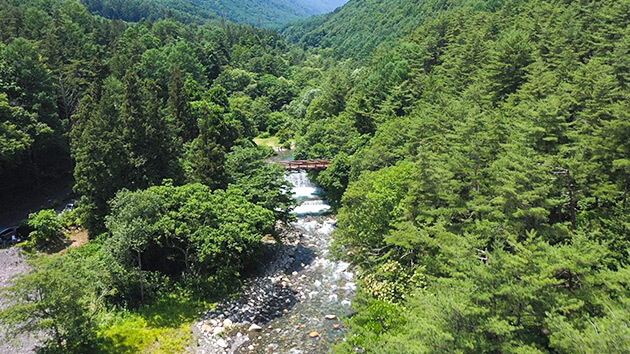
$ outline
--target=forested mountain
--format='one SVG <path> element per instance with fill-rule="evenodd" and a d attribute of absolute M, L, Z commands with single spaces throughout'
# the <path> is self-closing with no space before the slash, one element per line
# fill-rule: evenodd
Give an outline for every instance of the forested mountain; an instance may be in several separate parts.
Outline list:
<path fill-rule="evenodd" d="M 344 4 L 348 0 L 192 0 L 199 6 L 203 8 L 209 9 L 222 16 L 234 22 L 245 23 L 267 27 L 274 26 L 318 14 L 329 12 Z"/>
<path fill-rule="evenodd" d="M 93 15 L 75 1 L 55 1 L 41 2 L 20 0 L 0 4 L 1 29 L 0 34 L 0 69 L 2 74 L 0 104 L 4 103 L 5 119 L 16 122 L 3 128 L 8 140 L 3 141 L 0 165 L 1 189 L 7 197 L 7 191 L 36 186 L 44 181 L 70 173 L 72 169 L 70 146 L 71 131 L 79 120 L 79 107 L 86 107 L 91 100 L 82 101 L 83 95 L 89 91 L 98 99 L 107 78 L 115 74 L 118 81 L 124 81 L 128 67 L 142 66 L 146 76 L 142 80 L 153 80 L 160 88 L 156 101 L 160 110 L 164 112 L 168 94 L 170 76 L 177 67 L 182 71 L 181 84 L 191 85 L 202 91 L 217 79 L 228 88 L 232 99 L 237 99 L 234 93 L 247 91 L 248 101 L 241 97 L 236 101 L 249 107 L 253 104 L 260 121 L 256 122 L 256 130 L 248 130 L 247 134 L 268 130 L 266 121 L 269 114 L 278 111 L 299 91 L 299 86 L 286 78 L 292 74 L 291 67 L 304 56 L 299 51 L 291 52 L 277 33 L 229 23 L 189 27 L 170 19 L 136 26 L 119 21 L 110 21 Z M 275 114 L 274 133 L 286 117 Z M 82 165 L 75 156 L 78 169 Z M 272 96 L 266 95 L 267 90 L 273 91 Z M 138 97 L 143 103 L 149 98 Z M 92 114 L 95 108 L 87 110 Z"/>
<path fill-rule="evenodd" d="M 630 1 L 513 0 L 460 2 L 463 6 L 445 6 L 389 50 L 377 52 L 367 67 L 340 66 L 308 108 L 298 146 L 298 158 L 334 158 L 332 166 L 318 177 L 339 207 L 336 253 L 359 267 L 362 295 L 347 343 L 336 349 L 349 353 L 360 347 L 371 353 L 484 352 L 622 353 L 630 347 L 629 315 L 630 293 L 630 223 L 628 217 L 630 182 L 630 86 Z M 333 54 L 348 37 L 331 31 Z"/>
<path fill-rule="evenodd" d="M 314 17 L 292 24 L 283 29 L 283 33 L 291 40 L 307 46 L 328 49 L 328 54 L 338 58 L 346 58 L 365 59 L 377 48 L 382 44 L 390 47 L 403 36 L 409 34 L 423 23 L 425 19 L 456 6 L 469 6 L 480 10 L 493 9 L 499 1 L 491 1 L 431 0 L 416 1 L 404 0 L 351 0 L 342 8 L 332 13 Z"/>
<path fill-rule="evenodd" d="M 0 312 L 1 334 L 23 331 L 48 334 L 41 344 L 50 351 L 64 353 L 116 352 L 123 345 L 138 351 L 145 347 L 187 346 L 191 329 L 178 325 L 166 337 L 144 336 L 120 328 L 112 316 L 126 316 L 126 311 L 173 298 L 183 301 L 196 294 L 198 299 L 225 295 L 237 288 L 242 270 L 253 264 L 262 250 L 261 238 L 274 232 L 276 221 L 287 220 L 294 201 L 285 192 L 284 168 L 263 162 L 273 153 L 271 148 L 256 147 L 252 139 L 262 133 L 275 134 L 289 125 L 286 107 L 328 65 L 323 61 L 309 61 L 302 50 L 289 47 L 277 33 L 245 25 L 185 24 L 172 19 L 131 23 L 94 16 L 79 1 L 54 1 L 0 3 L 0 116 L 0 197 L 4 199 L 22 189 L 36 189 L 39 181 L 49 181 L 68 173 L 74 177 L 74 190 L 79 196 L 79 208 L 60 217 L 52 210 L 41 210 L 23 223 L 29 240 L 20 246 L 33 255 L 33 271 L 2 292 L 2 304 L 11 307 Z M 90 244 L 61 254 L 37 255 L 64 243 L 63 229 L 80 227 L 90 234 Z M 184 311 L 197 315 L 202 302 L 186 305 Z M 183 313 L 173 312 L 173 321 L 181 321 Z"/>
<path fill-rule="evenodd" d="M 296 5 L 305 9 L 309 15 L 313 15 L 322 14 L 330 12 L 344 5 L 349 0 L 289 0 Z"/>
<path fill-rule="evenodd" d="M 120 19 L 128 21 L 138 21 L 142 19 L 153 20 L 173 17 L 186 22 L 223 18 L 234 22 L 243 23 L 266 27 L 273 27 L 310 16 L 329 12 L 344 4 L 348 0 L 210 0 L 81 0 L 90 10 L 110 19 Z"/>
<path fill-rule="evenodd" d="M 221 16 L 211 9 L 202 6 L 190 0 L 81 0 L 82 3 L 92 12 L 107 18 L 135 22 L 145 19 L 154 21 L 159 19 L 174 18 L 184 22 L 195 22 L 199 23 L 209 19 L 219 20 Z"/>
<path fill-rule="evenodd" d="M 284 34 L 244 25 L 214 20 L 214 12 L 241 21 L 268 25 L 276 18 L 290 18 L 296 2 L 274 2 L 262 12 L 259 2 L 194 2 L 194 10 L 160 1 L 149 9 L 160 9 L 152 21 L 132 23 L 95 16 L 87 8 L 111 18 L 124 18 L 132 9 L 108 14 L 91 2 L 11 0 L 0 3 L 0 180 L 5 191 L 72 173 L 79 208 L 61 219 L 49 210 L 34 214 L 27 220 L 31 238 L 22 247 L 39 252 L 60 235 L 63 226 L 90 230 L 90 244 L 59 255 L 34 257 L 33 272 L 20 277 L 5 293 L 13 305 L 0 312 L 0 323 L 13 330 L 53 333 L 43 344 L 59 352 L 110 352 L 128 346 L 130 351 L 162 349 L 174 341 L 162 334 L 140 335 L 136 328 L 170 321 L 149 311 L 170 301 L 226 296 L 248 267 L 257 267 L 263 238 L 273 233 L 275 223 L 290 220 L 293 201 L 285 192 L 284 170 L 277 165 L 263 163 L 273 152 L 252 143 L 255 137 L 273 135 L 284 142 L 296 138 L 296 159 L 331 158 L 330 168 L 312 175 L 325 188 L 338 220 L 332 252 L 352 265 L 357 274 L 358 296 L 353 304 L 356 314 L 345 321 L 351 332 L 333 349 L 343 353 L 507 352 L 512 353 L 625 353 L 630 344 L 630 0 L 352 0 L 338 11 L 285 28 Z M 175 320 L 177 348 L 187 348 L 190 328 Z M 138 321 L 134 311 L 150 313 Z"/>

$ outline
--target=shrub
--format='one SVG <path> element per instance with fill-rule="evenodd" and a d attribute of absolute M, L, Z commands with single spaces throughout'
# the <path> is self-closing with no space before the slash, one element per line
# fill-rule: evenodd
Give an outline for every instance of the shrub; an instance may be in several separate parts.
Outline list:
<path fill-rule="evenodd" d="M 63 240 L 64 236 L 62 232 L 62 222 L 60 218 L 53 209 L 46 209 L 38 212 L 30 214 L 27 220 L 27 225 L 34 230 L 28 235 L 30 239 L 29 244 L 39 249 L 45 249 L 54 245 Z"/>

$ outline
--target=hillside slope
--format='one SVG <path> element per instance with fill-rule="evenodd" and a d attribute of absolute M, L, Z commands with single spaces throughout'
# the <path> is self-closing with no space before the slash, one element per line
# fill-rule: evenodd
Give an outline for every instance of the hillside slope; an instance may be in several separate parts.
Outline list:
<path fill-rule="evenodd" d="M 204 0 L 194 0 L 195 4 L 205 9 L 211 10 L 224 17 L 232 21 L 240 23 L 246 23 L 266 27 L 270 27 L 307 17 L 328 12 L 344 4 L 347 0 L 316 0 L 312 1 L 306 0 Z"/>
<path fill-rule="evenodd" d="M 348 2 L 348 0 L 320 0 L 316 1 L 308 0 L 289 0 L 297 6 L 301 7 L 307 11 L 309 15 L 314 15 L 327 13 L 332 11 L 342 6 Z"/>
<path fill-rule="evenodd" d="M 384 43 L 392 44 L 398 39 L 410 33 L 421 25 L 425 19 L 457 6 L 481 7 L 478 3 L 483 4 L 484 8 L 488 8 L 488 3 L 497 3 L 493 7 L 497 7 L 501 0 L 489 2 L 485 2 L 461 0 L 426 0 L 422 1 L 400 0 L 351 0 L 343 7 L 332 13 L 307 19 L 287 26 L 283 29 L 283 33 L 291 40 L 306 45 L 328 49 L 332 56 L 339 58 L 366 58 L 379 46 Z"/>
<path fill-rule="evenodd" d="M 356 315 L 348 321 L 351 331 L 335 353 L 625 353 L 630 346 L 630 217 L 630 59 L 630 0 L 571 1 L 561 0 L 456 1 L 436 16 L 426 17 L 414 32 L 379 51 L 361 68 L 342 62 L 304 112 L 305 127 L 296 142 L 298 159 L 333 158 L 330 167 L 317 176 L 332 203 L 338 205 L 334 252 L 357 269 L 358 298 L 353 304 Z M 350 37 L 324 44 L 337 50 L 352 42 L 360 52 L 362 35 L 376 43 L 385 32 L 382 22 L 372 21 L 374 36 L 369 35 L 365 19 L 347 18 L 347 26 L 335 22 L 359 3 L 379 4 L 375 1 L 354 0 L 320 26 L 324 38 L 334 39 L 324 29 L 345 30 Z M 404 27 L 386 14 L 379 15 L 382 21 Z"/>
<path fill-rule="evenodd" d="M 288 22 L 331 11 L 344 4 L 347 0 L 318 0 L 314 1 L 302 0 L 123 0 L 81 0 L 91 11 L 108 18 L 119 19 L 136 22 L 144 18 L 152 20 L 168 17 L 175 17 L 181 20 L 189 22 L 222 17 L 230 21 L 268 27 L 278 26 Z"/>
<path fill-rule="evenodd" d="M 216 12 L 209 10 L 190 1 L 172 0 L 80 0 L 88 9 L 89 11 L 110 19 L 117 19 L 132 22 L 137 22 L 143 19 L 152 20 L 156 20 L 166 18 L 174 18 L 186 22 L 200 22 L 209 19 L 220 19 Z"/>

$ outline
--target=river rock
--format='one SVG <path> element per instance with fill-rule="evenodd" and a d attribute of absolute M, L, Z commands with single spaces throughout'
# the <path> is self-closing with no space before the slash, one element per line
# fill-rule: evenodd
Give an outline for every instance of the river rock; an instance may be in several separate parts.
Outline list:
<path fill-rule="evenodd" d="M 217 340 L 216 343 L 219 347 L 223 348 L 227 348 L 229 346 L 227 342 L 223 339 L 221 338 Z"/>
<path fill-rule="evenodd" d="M 262 327 L 256 324 L 252 324 L 249 328 L 249 331 L 252 332 L 256 331 L 257 332 L 262 331 Z"/>
<path fill-rule="evenodd" d="M 328 314 L 330 315 L 326 315 L 325 318 L 328 320 L 333 320 L 337 318 L 337 316 L 332 314 Z"/>
<path fill-rule="evenodd" d="M 232 319 L 231 321 L 229 318 L 223 321 L 223 326 L 225 327 L 229 327 L 233 325 Z"/>
<path fill-rule="evenodd" d="M 319 332 L 315 331 L 311 331 L 310 333 L 309 331 L 309 337 L 314 338 L 318 337 L 320 336 Z"/>
<path fill-rule="evenodd" d="M 212 327 L 209 325 L 204 323 L 201 327 L 202 330 L 206 332 L 212 332 Z"/>
<path fill-rule="evenodd" d="M 223 327 L 215 327 L 212 332 L 214 336 L 215 335 L 219 335 L 225 332 L 227 330 Z"/>

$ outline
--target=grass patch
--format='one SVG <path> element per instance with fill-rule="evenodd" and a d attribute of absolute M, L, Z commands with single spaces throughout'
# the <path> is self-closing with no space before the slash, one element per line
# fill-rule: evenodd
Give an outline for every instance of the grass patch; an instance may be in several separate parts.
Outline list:
<path fill-rule="evenodd" d="M 263 138 L 259 137 L 253 139 L 256 144 L 260 146 L 262 146 L 279 147 L 283 145 L 279 143 L 279 138 L 275 137 L 271 137 Z"/>
<path fill-rule="evenodd" d="M 259 146 L 268 146 L 274 148 L 282 147 L 287 148 L 288 148 L 295 145 L 295 140 L 290 138 L 288 146 L 286 143 L 280 143 L 280 138 L 275 136 L 268 136 L 262 135 L 252 140 Z"/>
<path fill-rule="evenodd" d="M 160 354 L 185 352 L 187 347 L 192 343 L 191 325 L 200 317 L 199 313 L 210 308 L 210 304 L 194 300 L 190 296 L 172 293 L 163 296 L 153 303 L 132 311 L 123 310 L 109 313 L 103 316 L 100 334 L 105 346 L 104 351 L 108 353 L 156 353 Z"/>

